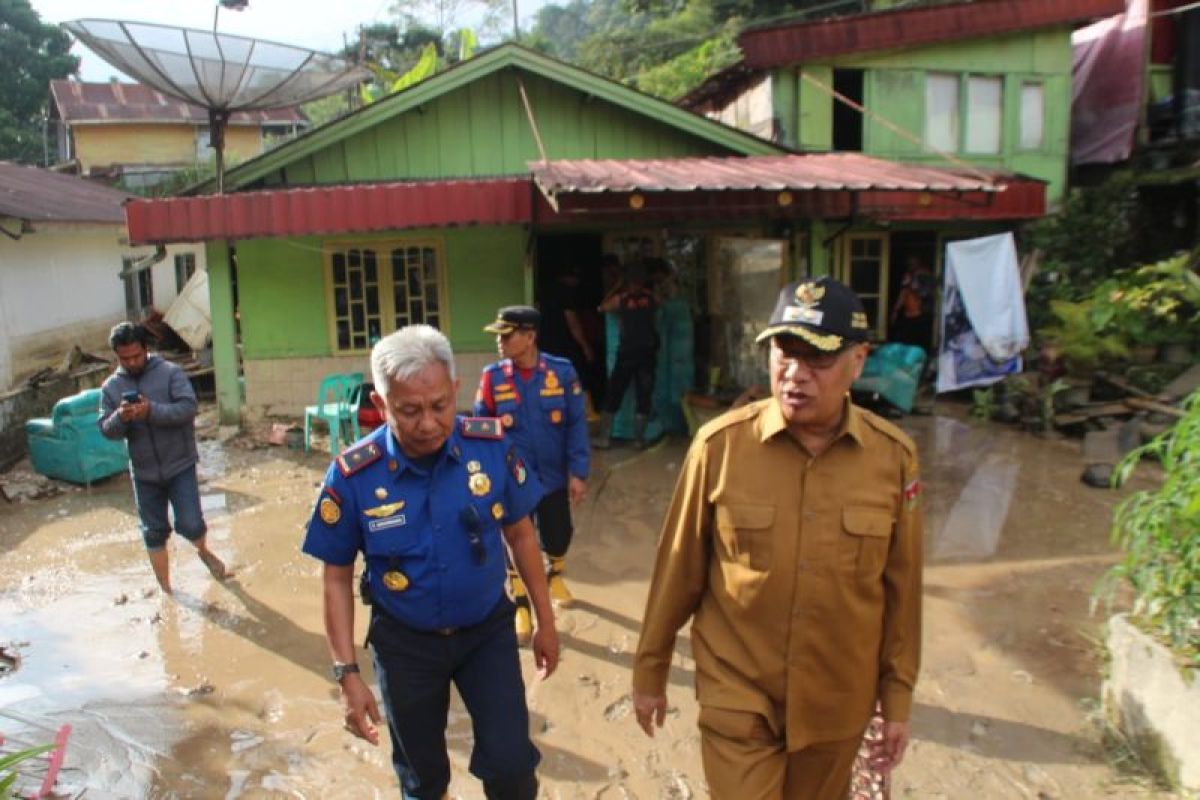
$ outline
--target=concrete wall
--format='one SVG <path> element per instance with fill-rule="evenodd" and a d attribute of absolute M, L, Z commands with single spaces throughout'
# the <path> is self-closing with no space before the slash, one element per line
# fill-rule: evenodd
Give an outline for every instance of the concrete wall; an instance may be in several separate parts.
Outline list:
<path fill-rule="evenodd" d="M 1193 791 L 1200 791 L 1200 674 L 1184 672 L 1169 651 L 1129 623 L 1125 616 L 1114 616 L 1109 623 L 1108 648 L 1110 656 L 1110 675 L 1103 688 L 1103 699 L 1106 718 L 1136 750 L 1145 764 L 1174 786 Z"/>
<path fill-rule="evenodd" d="M 124 226 L 112 224 L 36 223 L 34 232 L 23 234 L 19 240 L 0 239 L 0 391 L 7 390 L 40 368 L 57 364 L 73 345 L 99 354 L 107 350 L 107 334 L 112 325 L 126 318 L 125 289 L 119 276 L 123 257 L 139 258 L 153 252 L 153 248 L 129 248 L 125 242 Z M 155 308 L 166 309 L 176 296 L 174 253 L 195 252 L 197 269 L 204 268 L 204 248 L 198 245 L 182 245 L 169 248 L 167 259 L 151 268 Z"/>
<path fill-rule="evenodd" d="M 242 365 L 246 391 L 245 411 L 251 417 L 264 415 L 290 417 L 302 422 L 305 406 L 315 404 L 321 379 L 332 373 L 363 372 L 366 381 L 371 381 L 369 357 L 365 355 L 307 358 L 246 359 Z M 460 380 L 456 403 L 458 410 L 470 410 L 483 366 L 497 358 L 496 351 L 456 353 L 456 369 Z"/>

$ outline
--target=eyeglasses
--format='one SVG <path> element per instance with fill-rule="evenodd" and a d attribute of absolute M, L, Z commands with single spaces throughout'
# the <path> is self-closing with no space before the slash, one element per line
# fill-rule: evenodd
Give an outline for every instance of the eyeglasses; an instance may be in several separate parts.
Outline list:
<path fill-rule="evenodd" d="M 840 358 L 850 347 L 849 345 L 830 351 L 819 350 L 815 348 L 790 346 L 786 348 L 774 343 L 772 356 L 777 359 L 779 364 L 785 371 L 792 365 L 798 366 L 802 364 L 813 370 L 825 370 L 834 366 Z"/>
<path fill-rule="evenodd" d="M 466 530 L 467 536 L 470 543 L 473 558 L 477 565 L 485 564 L 487 554 L 481 535 L 483 524 L 482 516 L 474 504 L 469 504 L 462 509 L 460 516 L 460 522 Z"/>

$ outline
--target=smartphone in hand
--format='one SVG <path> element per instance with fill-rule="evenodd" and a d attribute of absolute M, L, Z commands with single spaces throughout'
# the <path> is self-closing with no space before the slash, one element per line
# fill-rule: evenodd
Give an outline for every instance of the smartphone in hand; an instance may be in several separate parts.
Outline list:
<path fill-rule="evenodd" d="M 135 404 L 139 402 L 141 398 L 141 396 L 139 392 L 131 390 L 132 391 L 127 391 L 122 394 L 122 401 L 129 404 Z"/>

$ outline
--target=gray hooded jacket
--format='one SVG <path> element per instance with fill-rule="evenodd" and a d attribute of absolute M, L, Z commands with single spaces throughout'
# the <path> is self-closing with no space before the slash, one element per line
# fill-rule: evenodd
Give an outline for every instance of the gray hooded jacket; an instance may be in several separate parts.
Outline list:
<path fill-rule="evenodd" d="M 106 438 L 127 440 L 133 476 L 138 480 L 156 483 L 164 483 L 195 464 L 197 457 L 194 422 L 197 412 L 197 400 L 189 380 L 180 367 L 155 355 L 149 355 L 141 375 L 134 376 L 120 368 L 103 383 L 99 427 Z M 146 421 L 123 422 L 117 410 L 126 391 L 136 391 L 150 401 L 150 413 Z"/>

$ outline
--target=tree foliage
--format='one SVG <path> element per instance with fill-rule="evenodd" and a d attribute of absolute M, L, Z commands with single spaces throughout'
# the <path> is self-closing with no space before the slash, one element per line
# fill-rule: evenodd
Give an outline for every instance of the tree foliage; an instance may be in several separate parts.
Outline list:
<path fill-rule="evenodd" d="M 43 163 L 43 126 L 49 98 L 49 82 L 53 79 L 68 77 L 78 69 L 79 59 L 69 53 L 71 41 L 67 34 L 55 26 L 44 24 L 27 0 L 0 0 L 0 70 L 5 77 L 0 83 L 0 159 L 36 164 Z M 55 146 L 52 140 L 50 146 L 50 159 L 56 158 Z"/>
<path fill-rule="evenodd" d="M 571 0 L 565 5 L 546 5 L 538 11 L 532 31 L 522 43 L 584 68 L 671 101 L 678 98 L 702 83 L 707 77 L 742 58 L 736 44 L 737 35 L 749 25 L 781 20 L 810 11 L 862 10 L 863 0 L 730 0 Z"/>

